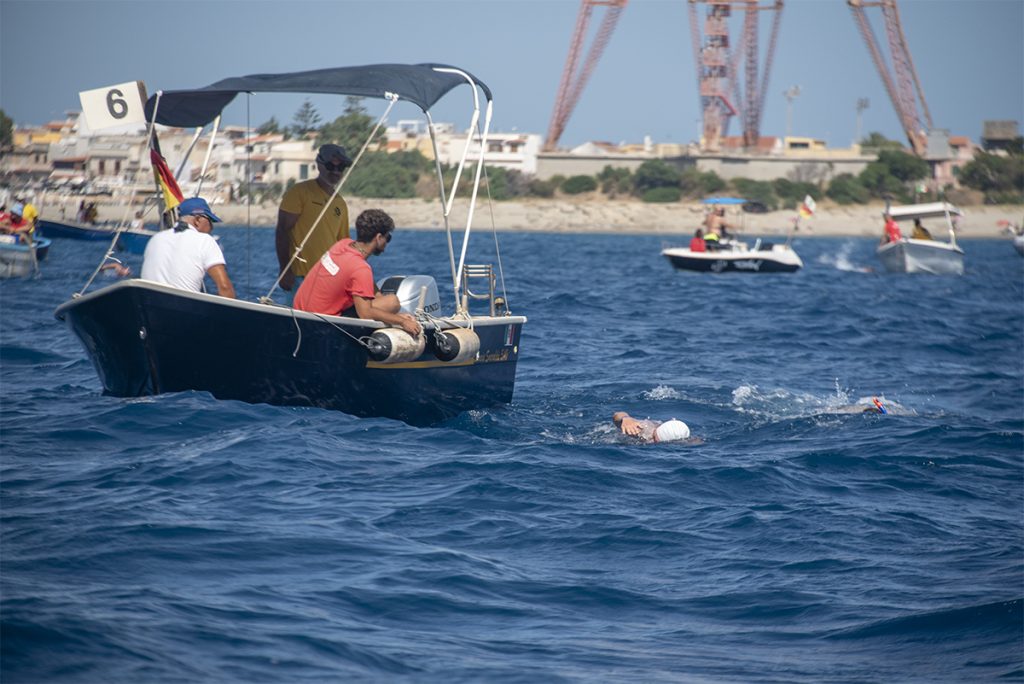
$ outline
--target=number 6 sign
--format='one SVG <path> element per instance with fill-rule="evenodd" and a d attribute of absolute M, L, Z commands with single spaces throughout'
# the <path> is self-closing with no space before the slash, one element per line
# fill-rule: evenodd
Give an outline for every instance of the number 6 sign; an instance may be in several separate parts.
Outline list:
<path fill-rule="evenodd" d="M 80 92 L 79 94 L 82 110 L 89 128 L 94 131 L 127 124 L 145 123 L 144 106 L 147 98 L 145 86 L 141 80 Z"/>

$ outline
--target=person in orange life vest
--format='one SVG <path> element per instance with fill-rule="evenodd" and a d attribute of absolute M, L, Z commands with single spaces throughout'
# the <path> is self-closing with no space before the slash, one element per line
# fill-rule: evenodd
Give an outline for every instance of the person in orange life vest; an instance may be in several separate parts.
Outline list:
<path fill-rule="evenodd" d="M 706 244 L 703 235 L 703 229 L 698 228 L 690 242 L 689 249 L 693 252 L 706 252 Z"/>
<path fill-rule="evenodd" d="M 312 267 L 295 294 L 295 309 L 316 313 L 347 316 L 378 321 L 401 328 L 411 335 L 421 335 L 421 327 L 413 316 L 400 312 L 401 303 L 395 294 L 383 295 L 375 287 L 372 269 L 366 260 L 371 256 L 382 254 L 391 240 L 395 224 L 389 215 L 378 209 L 367 209 L 355 219 L 356 239 L 344 238 L 333 245 Z"/>
<path fill-rule="evenodd" d="M 885 223 L 884 227 L 885 233 L 885 242 L 896 242 L 902 239 L 902 235 L 898 225 L 889 213 L 884 213 Z"/>

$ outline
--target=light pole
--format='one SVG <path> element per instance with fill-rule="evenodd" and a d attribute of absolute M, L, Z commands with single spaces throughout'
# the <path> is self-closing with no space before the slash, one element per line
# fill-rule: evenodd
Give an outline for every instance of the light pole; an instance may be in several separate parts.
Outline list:
<path fill-rule="evenodd" d="M 793 100 L 802 93 L 799 85 L 795 85 L 784 91 L 783 94 L 787 101 L 786 137 L 791 137 L 792 115 L 792 110 Z"/>
<path fill-rule="evenodd" d="M 856 103 L 856 129 L 855 144 L 861 144 L 862 122 L 862 112 L 869 107 L 869 98 L 859 98 Z"/>

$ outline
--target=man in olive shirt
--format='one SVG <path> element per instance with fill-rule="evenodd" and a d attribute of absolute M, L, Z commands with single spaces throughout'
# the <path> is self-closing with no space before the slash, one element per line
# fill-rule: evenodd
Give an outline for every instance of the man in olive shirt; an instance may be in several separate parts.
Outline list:
<path fill-rule="evenodd" d="M 319 174 L 317 178 L 297 183 L 285 193 L 280 204 L 275 236 L 275 242 L 281 276 L 280 286 L 290 293 L 289 305 L 303 279 L 326 251 L 338 241 L 349 236 L 348 206 L 340 195 L 332 196 L 345 170 L 352 162 L 342 146 L 327 143 L 319 149 L 316 161 Z M 306 243 L 295 259 L 287 266 L 304 239 Z M 314 228 L 314 224 L 322 212 L 323 216 Z M 312 233 L 306 238 L 312 227 Z"/>

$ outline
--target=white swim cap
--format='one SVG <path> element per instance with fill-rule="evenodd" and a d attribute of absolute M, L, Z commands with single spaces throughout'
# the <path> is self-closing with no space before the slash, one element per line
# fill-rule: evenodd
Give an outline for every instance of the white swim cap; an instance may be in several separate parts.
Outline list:
<path fill-rule="evenodd" d="M 690 430 L 686 423 L 679 420 L 673 419 L 663 423 L 655 430 L 654 434 L 656 442 L 664 442 L 684 440 L 690 437 Z"/>

